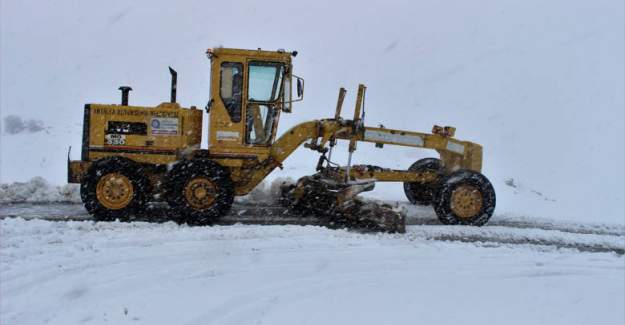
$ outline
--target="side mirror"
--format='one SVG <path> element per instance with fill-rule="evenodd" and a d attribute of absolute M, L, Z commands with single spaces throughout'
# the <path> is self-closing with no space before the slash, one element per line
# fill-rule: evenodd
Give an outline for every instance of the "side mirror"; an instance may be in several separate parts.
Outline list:
<path fill-rule="evenodd" d="M 303 90 L 304 92 L 303 85 L 302 79 L 298 78 L 297 79 L 297 94 L 298 98 L 301 98 L 303 95 Z"/>
<path fill-rule="evenodd" d="M 293 75 L 297 80 L 296 86 L 297 88 L 297 98 L 296 98 L 292 101 L 299 101 L 303 100 L 304 92 L 304 79 L 297 76 Z"/>

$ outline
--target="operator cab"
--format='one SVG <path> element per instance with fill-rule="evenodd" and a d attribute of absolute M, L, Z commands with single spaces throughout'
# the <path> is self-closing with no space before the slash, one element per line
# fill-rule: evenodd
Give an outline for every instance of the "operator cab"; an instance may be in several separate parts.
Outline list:
<path fill-rule="evenodd" d="M 258 147 L 260 152 L 268 152 L 269 148 L 275 139 L 280 112 L 290 112 L 292 103 L 303 99 L 303 79 L 292 75 L 291 57 L 295 56 L 297 52 L 289 53 L 282 50 L 277 51 L 247 50 L 218 48 L 208 50 L 207 54 L 211 60 L 211 98 L 206 109 L 210 109 L 209 144 L 209 149 L 213 152 L 222 150 L 229 153 L 234 149 L 244 147 L 249 154 L 250 147 Z M 292 77 L 297 78 L 297 98 L 292 98 Z"/>

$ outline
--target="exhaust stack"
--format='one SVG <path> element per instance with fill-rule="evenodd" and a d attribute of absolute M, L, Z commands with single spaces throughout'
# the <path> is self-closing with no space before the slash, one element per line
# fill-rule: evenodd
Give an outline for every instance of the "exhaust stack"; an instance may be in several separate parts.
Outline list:
<path fill-rule="evenodd" d="M 122 86 L 118 89 L 122 92 L 121 103 L 122 106 L 128 106 L 129 92 L 132 91 L 132 88 L 128 86 Z"/>
<path fill-rule="evenodd" d="M 169 67 L 169 69 L 171 76 L 171 93 L 170 102 L 172 103 L 176 103 L 176 99 L 177 81 L 177 73 L 173 68 Z"/>

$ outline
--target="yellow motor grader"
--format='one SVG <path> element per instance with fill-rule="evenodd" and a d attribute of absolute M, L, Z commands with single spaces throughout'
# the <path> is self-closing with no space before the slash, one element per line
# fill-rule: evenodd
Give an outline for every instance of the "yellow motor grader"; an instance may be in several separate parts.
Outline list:
<path fill-rule="evenodd" d="M 482 165 L 482 146 L 454 138 L 455 128 L 434 126 L 431 134 L 364 126 L 365 85 L 359 85 L 352 119 L 342 119 L 341 112 L 346 92 L 344 88 L 340 89 L 334 117 L 304 122 L 295 126 L 276 139 L 280 113 L 291 113 L 293 104 L 304 99 L 304 80 L 293 74 L 292 59 L 298 52 L 217 48 L 206 51 L 211 63 L 210 98 L 205 108 L 209 116 L 208 149 L 201 149 L 202 127 L 202 111 L 194 106 L 183 108 L 176 101 L 177 72 L 170 68 L 172 80 L 170 101 L 153 107 L 131 106 L 128 102 L 130 87 L 121 86 L 122 104 L 86 104 L 84 108 L 83 138 L 81 160 L 68 160 L 68 183 L 81 183 L 81 196 L 87 211 L 98 220 L 126 219 L 144 210 L 148 202 L 163 201 L 184 221 L 196 224 L 211 224 L 230 211 L 234 197 L 248 194 L 301 145 L 320 153 L 316 173 L 283 187 L 283 204 L 295 212 L 319 214 L 345 224 L 360 223 L 388 231 L 404 231 L 403 219 L 390 209 L 380 209 L 355 198 L 358 193 L 374 189 L 374 182 L 402 182 L 408 200 L 414 204 L 432 205 L 443 224 L 484 225 L 492 215 L 495 207 L 495 194 L 491 183 L 480 173 Z M 351 159 L 358 142 L 371 142 L 381 149 L 385 144 L 437 150 L 440 158 L 419 159 L 406 170 L 397 170 L 368 165 L 353 165 Z M 346 166 L 339 166 L 332 161 L 332 151 L 338 140 L 349 141 L 349 158 Z"/>

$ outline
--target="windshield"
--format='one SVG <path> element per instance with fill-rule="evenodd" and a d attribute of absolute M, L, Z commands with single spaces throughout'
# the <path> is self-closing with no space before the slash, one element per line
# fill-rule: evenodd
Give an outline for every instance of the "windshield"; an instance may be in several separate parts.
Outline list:
<path fill-rule="evenodd" d="M 249 101 L 258 102 L 272 102 L 279 99 L 284 67 L 283 64 L 274 62 L 257 62 L 259 61 L 249 63 L 249 86 L 248 97 Z"/>

